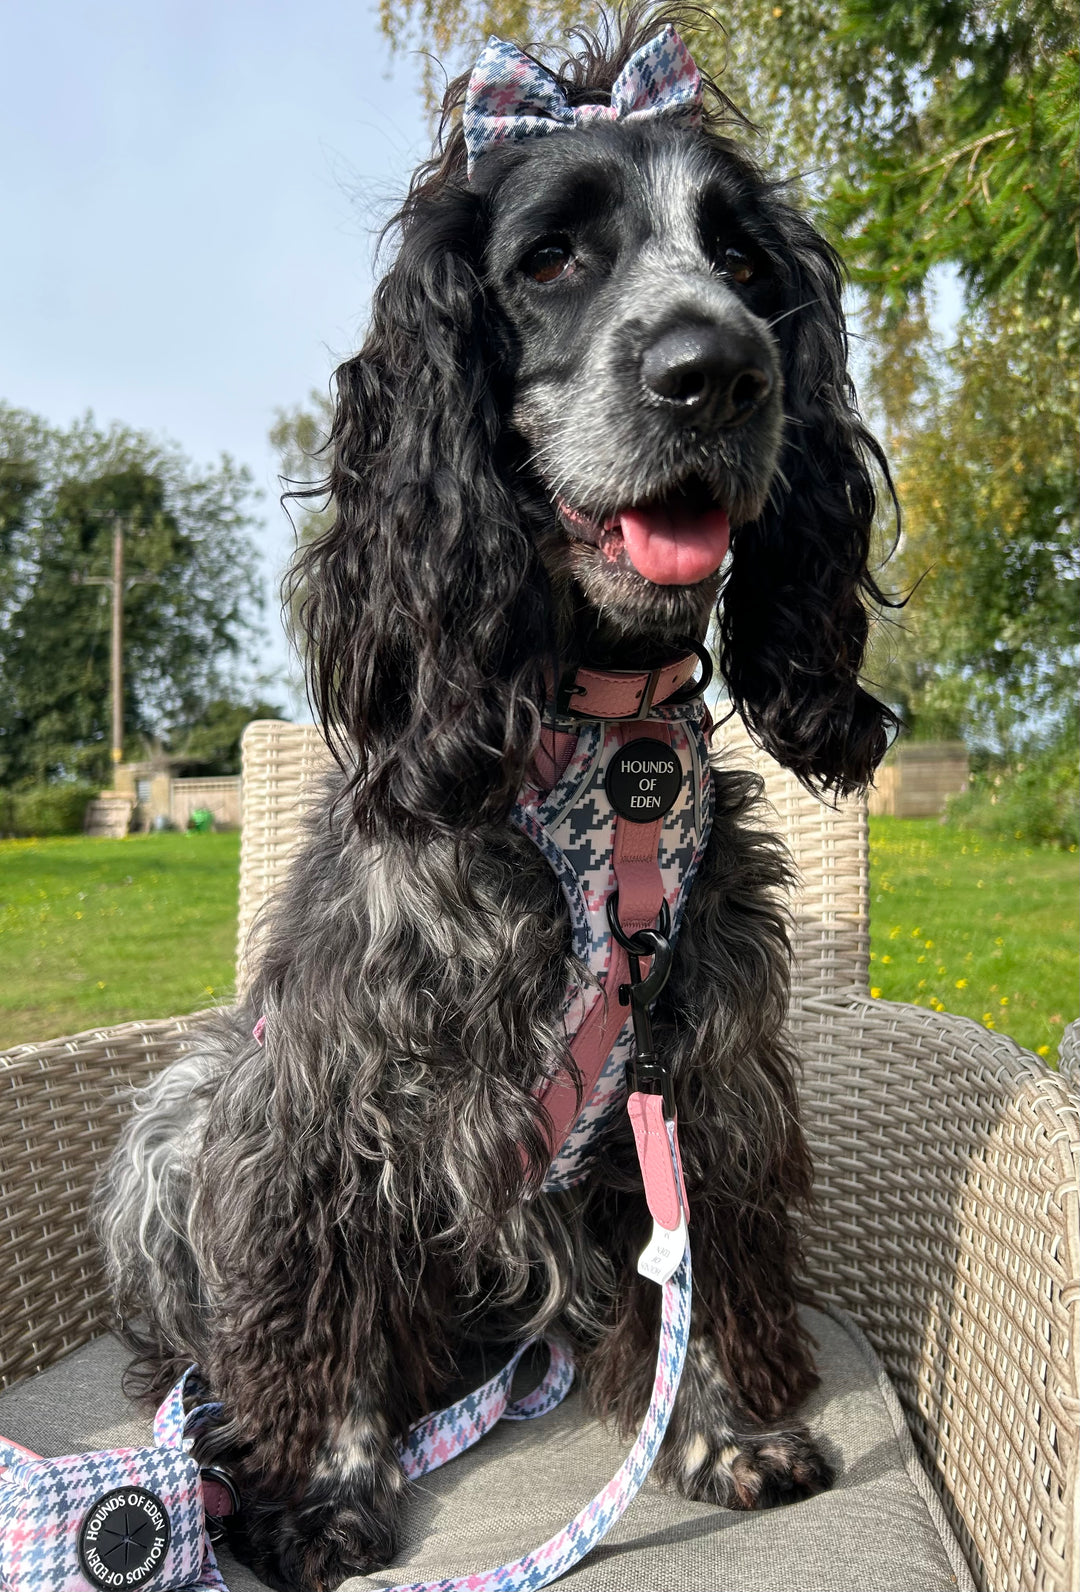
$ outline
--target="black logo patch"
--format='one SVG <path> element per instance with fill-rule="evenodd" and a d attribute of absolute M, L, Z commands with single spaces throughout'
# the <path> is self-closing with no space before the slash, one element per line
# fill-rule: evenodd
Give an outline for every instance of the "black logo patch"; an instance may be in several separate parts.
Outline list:
<path fill-rule="evenodd" d="M 146 1586 L 163 1567 L 171 1536 L 169 1516 L 161 1501 L 155 1494 L 138 1485 L 112 1491 L 98 1498 L 82 1521 L 78 1542 L 80 1564 L 84 1575 L 94 1588 L 133 1589 Z"/>
<path fill-rule="evenodd" d="M 605 776 L 605 791 L 616 813 L 632 822 L 647 823 L 665 815 L 673 806 L 678 798 L 683 776 L 679 758 L 671 747 L 652 739 L 639 739 L 626 744 L 612 755 Z"/>

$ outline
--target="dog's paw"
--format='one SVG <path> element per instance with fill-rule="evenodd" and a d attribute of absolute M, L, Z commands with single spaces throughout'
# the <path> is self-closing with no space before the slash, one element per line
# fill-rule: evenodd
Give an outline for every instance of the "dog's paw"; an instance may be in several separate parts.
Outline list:
<path fill-rule="evenodd" d="M 701 1433 L 692 1434 L 683 1445 L 675 1464 L 668 1467 L 668 1474 L 682 1494 L 694 1500 L 740 1510 L 769 1508 L 805 1499 L 831 1486 L 835 1472 L 807 1431 L 799 1426 L 783 1430 L 750 1434 L 728 1435 L 720 1442 Z"/>
<path fill-rule="evenodd" d="M 249 1565 L 260 1578 L 277 1592 L 331 1592 L 349 1577 L 378 1571 L 393 1558 L 397 1540 L 398 1515 L 376 1517 L 370 1510 L 331 1501 L 294 1507 L 264 1503 L 246 1505 L 241 1516 L 228 1525 L 229 1545 L 238 1558 Z"/>

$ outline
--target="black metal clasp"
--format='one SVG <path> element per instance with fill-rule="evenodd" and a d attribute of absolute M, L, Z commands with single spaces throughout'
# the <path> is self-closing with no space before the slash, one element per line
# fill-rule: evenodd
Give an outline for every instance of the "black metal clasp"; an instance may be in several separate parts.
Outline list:
<path fill-rule="evenodd" d="M 670 974 L 673 952 L 670 940 L 670 912 L 666 900 L 662 902 L 657 928 L 640 930 L 630 936 L 626 934 L 618 918 L 618 889 L 608 898 L 607 917 L 613 935 L 627 953 L 630 972 L 630 983 L 621 985 L 618 992 L 620 1004 L 630 1007 L 635 1039 L 635 1053 L 631 1061 L 633 1090 L 645 1093 L 660 1093 L 663 1097 L 665 1117 L 670 1121 L 674 1116 L 674 1092 L 670 1072 L 654 1051 L 649 1008 L 664 988 Z M 648 975 L 642 977 L 640 965 L 641 958 L 652 958 Z"/>

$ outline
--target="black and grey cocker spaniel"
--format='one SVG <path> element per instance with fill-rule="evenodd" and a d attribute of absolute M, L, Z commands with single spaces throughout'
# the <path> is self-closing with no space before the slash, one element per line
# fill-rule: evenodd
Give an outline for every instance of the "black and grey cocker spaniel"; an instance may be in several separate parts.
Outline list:
<path fill-rule="evenodd" d="M 866 784 L 885 748 L 891 715 L 859 685 L 870 607 L 882 599 L 868 568 L 879 448 L 860 422 L 847 372 L 840 266 L 834 251 L 739 143 L 746 124 L 711 82 L 696 118 L 569 114 L 554 136 L 495 138 L 470 161 L 461 118 L 468 80 L 450 85 L 440 151 L 416 175 L 398 219 L 401 247 L 376 292 L 365 346 L 339 369 L 329 484 L 337 517 L 294 566 L 314 701 L 341 763 L 310 820 L 304 848 L 265 920 L 250 990 L 145 1092 L 112 1165 L 99 1210 L 117 1301 L 146 1391 L 158 1394 L 192 1361 L 225 1412 L 198 1452 L 234 1473 L 244 1507 L 232 1531 L 238 1551 L 276 1588 L 322 1589 L 388 1562 L 407 1495 L 397 1447 L 409 1424 L 438 1405 L 468 1345 L 557 1328 L 571 1340 L 591 1407 L 631 1433 L 649 1401 L 660 1295 L 634 1268 L 649 1223 L 625 1117 L 611 1119 L 586 1180 L 545 1193 L 551 1147 L 539 1092 L 567 1057 L 564 991 L 586 976 L 574 954 L 567 904 L 551 866 L 507 815 L 530 776 L 558 688 L 578 671 L 648 671 L 703 640 L 716 613 L 721 675 L 752 735 L 810 787 L 841 794 Z M 734 1508 L 770 1507 L 829 1485 L 830 1466 L 791 1414 L 817 1379 L 799 1318 L 798 1241 L 790 1213 L 810 1196 L 811 1166 L 799 1125 L 794 1060 L 782 1036 L 788 972 L 782 848 L 755 824 L 756 781 L 714 767 L 712 833 L 682 918 L 670 978 L 652 1013 L 656 1045 L 677 1104 L 696 1287 L 689 1356 L 656 1474 L 691 1497 Z M 636 11 L 604 41 L 583 35 L 552 75 L 569 111 L 608 104 L 619 71 L 671 15 Z"/>

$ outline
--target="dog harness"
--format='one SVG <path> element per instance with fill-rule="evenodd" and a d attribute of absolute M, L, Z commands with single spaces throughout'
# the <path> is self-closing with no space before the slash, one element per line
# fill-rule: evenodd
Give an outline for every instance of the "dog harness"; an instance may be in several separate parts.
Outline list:
<path fill-rule="evenodd" d="M 702 729 L 701 682 L 690 701 L 681 700 L 698 658 L 695 653 L 646 674 L 578 670 L 544 734 L 533 772 L 512 813 L 511 823 L 534 843 L 556 872 L 569 910 L 575 971 L 563 1003 L 564 1030 L 577 1075 L 556 1066 L 539 1092 L 549 1126 L 551 1161 L 543 1192 L 569 1189 L 586 1177 L 600 1141 L 625 1099 L 654 1230 L 638 1269 L 663 1287 L 658 1355 L 650 1404 L 637 1439 L 615 1477 L 562 1531 L 514 1563 L 459 1578 L 396 1587 L 386 1592 L 527 1592 L 546 1586 L 580 1562 L 624 1512 L 649 1473 L 667 1429 L 685 1358 L 691 1315 L 691 1274 L 686 1205 L 671 1088 L 652 1052 L 648 1010 L 670 968 L 671 950 L 712 823 L 712 790 Z M 5 1592 L 86 1592 L 86 1587 L 227 1592 L 206 1527 L 238 1509 L 236 1492 L 224 1471 L 198 1465 L 189 1452 L 202 1425 L 220 1412 L 220 1404 L 204 1403 L 185 1414 L 185 1393 L 197 1369 L 191 1366 L 168 1394 L 154 1421 L 154 1447 L 44 1459 L 0 1437 L 0 1587 Z M 538 1387 L 514 1401 L 510 1384 L 530 1339 L 500 1372 L 459 1402 L 416 1423 L 400 1447 L 403 1473 L 415 1480 L 465 1451 L 501 1419 L 526 1420 L 547 1413 L 565 1398 L 575 1375 L 570 1349 L 555 1336 L 545 1339 L 550 1364 Z M 254 1037 L 263 1044 L 266 1024 L 260 1019 Z"/>
<path fill-rule="evenodd" d="M 626 937 L 654 926 L 666 905 L 670 927 L 666 937 L 674 945 L 686 901 L 708 839 L 712 818 L 712 791 L 698 701 L 670 707 L 658 705 L 644 719 L 558 718 L 544 737 L 534 777 L 513 810 L 512 823 L 534 843 L 556 873 L 569 909 L 573 953 L 582 973 L 567 990 L 563 1018 L 571 1053 L 581 1075 L 584 1104 L 579 1110 L 575 1081 L 565 1072 L 554 1076 L 539 1094 L 551 1124 L 552 1159 L 543 1192 L 569 1188 L 585 1179 L 599 1142 L 625 1100 L 627 1068 L 636 1042 L 626 1005 L 617 998 L 629 975 L 628 954 L 608 919 L 613 913 Z"/>

